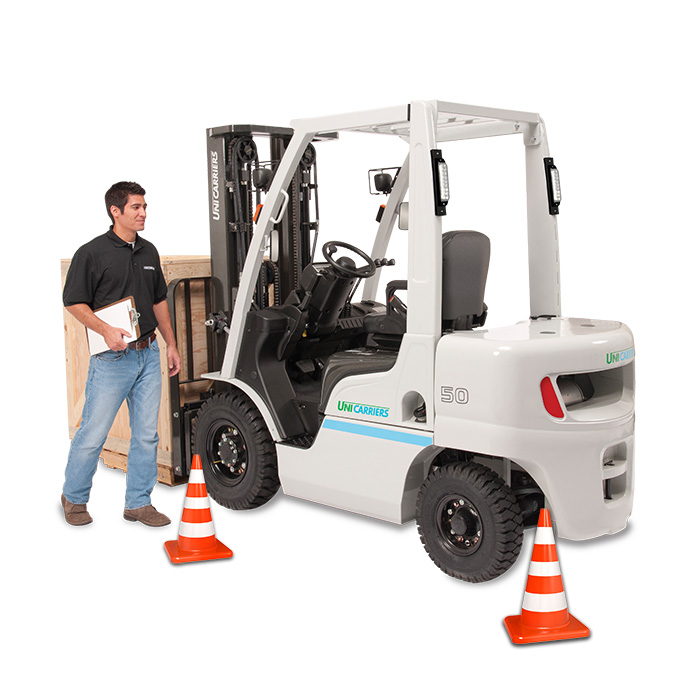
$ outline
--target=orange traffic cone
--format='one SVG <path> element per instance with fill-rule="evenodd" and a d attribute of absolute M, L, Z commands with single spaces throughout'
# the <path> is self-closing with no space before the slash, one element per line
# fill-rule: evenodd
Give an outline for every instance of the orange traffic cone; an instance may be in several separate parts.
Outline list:
<path fill-rule="evenodd" d="M 182 519 L 179 527 L 178 540 L 165 542 L 165 548 L 172 563 L 178 563 L 228 558 L 233 557 L 233 552 L 216 538 L 214 526 L 211 515 L 208 495 L 204 481 L 200 455 L 194 454 L 185 501 Z"/>
<path fill-rule="evenodd" d="M 540 513 L 528 578 L 524 596 L 521 615 L 505 617 L 504 623 L 513 643 L 520 644 L 586 637 L 590 634 L 590 630 L 568 612 L 559 563 L 556 550 L 550 516 L 548 509 L 542 509 Z"/>

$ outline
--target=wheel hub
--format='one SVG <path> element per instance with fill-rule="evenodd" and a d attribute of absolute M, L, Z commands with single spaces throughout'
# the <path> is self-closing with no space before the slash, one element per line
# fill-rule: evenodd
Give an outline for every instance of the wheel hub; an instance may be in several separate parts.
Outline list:
<path fill-rule="evenodd" d="M 240 476 L 245 472 L 247 464 L 247 453 L 245 443 L 243 437 L 235 427 L 229 426 L 222 428 L 215 438 L 215 445 L 214 449 L 216 457 L 215 463 L 220 464 L 223 471 L 234 477 Z"/>
<path fill-rule="evenodd" d="M 437 514 L 437 522 L 439 531 L 446 545 L 456 553 L 470 554 L 475 552 L 482 542 L 482 523 L 479 513 L 473 504 L 465 498 L 460 496 L 452 496 L 440 504 Z"/>

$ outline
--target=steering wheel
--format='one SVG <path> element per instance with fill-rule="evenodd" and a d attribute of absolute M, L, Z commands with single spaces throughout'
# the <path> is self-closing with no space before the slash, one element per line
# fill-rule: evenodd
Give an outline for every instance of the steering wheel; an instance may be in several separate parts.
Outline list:
<path fill-rule="evenodd" d="M 375 273 L 377 268 L 374 262 L 369 256 L 359 249 L 352 245 L 339 241 L 332 240 L 325 243 L 322 248 L 323 255 L 328 263 L 337 271 L 343 275 L 349 277 L 367 278 L 372 277 Z M 344 248 L 360 256 L 366 263 L 363 267 L 357 268 L 352 268 L 347 266 L 340 261 L 333 258 L 333 254 L 337 251 L 338 247 Z"/>

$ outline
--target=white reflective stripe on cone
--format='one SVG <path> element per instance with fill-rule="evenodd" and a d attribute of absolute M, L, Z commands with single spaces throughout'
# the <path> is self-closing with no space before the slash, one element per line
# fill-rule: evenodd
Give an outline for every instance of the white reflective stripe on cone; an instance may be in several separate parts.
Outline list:
<path fill-rule="evenodd" d="M 195 509 L 203 509 L 210 508 L 210 505 L 208 497 L 185 497 L 184 508 Z"/>
<path fill-rule="evenodd" d="M 202 523 L 188 523 L 181 521 L 179 528 L 179 536 L 191 538 L 201 538 L 215 535 L 215 529 L 213 521 Z"/>
<path fill-rule="evenodd" d="M 553 545 L 555 544 L 553 532 L 552 528 L 548 527 L 538 527 L 535 536 L 534 545 Z"/>
<path fill-rule="evenodd" d="M 529 575 L 536 576 L 546 577 L 559 576 L 561 573 L 560 566 L 558 561 L 548 562 L 531 561 L 529 569 Z"/>
<path fill-rule="evenodd" d="M 545 594 L 533 594 L 525 591 L 522 609 L 534 612 L 553 612 L 563 610 L 567 608 L 566 600 L 564 591 L 559 593 Z"/>
<path fill-rule="evenodd" d="M 202 469 L 191 469 L 189 476 L 189 483 L 204 483 L 204 475 Z"/>

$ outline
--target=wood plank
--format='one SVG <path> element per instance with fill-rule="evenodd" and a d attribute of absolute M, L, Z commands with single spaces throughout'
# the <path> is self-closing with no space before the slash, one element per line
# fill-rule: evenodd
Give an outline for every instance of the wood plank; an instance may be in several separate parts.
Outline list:
<path fill-rule="evenodd" d="M 127 468 L 127 455 L 104 449 L 100 456 L 106 466 L 115 469 L 120 469 L 126 472 Z M 168 485 L 175 485 L 180 483 L 176 481 L 171 466 L 158 465 L 158 482 Z"/>

